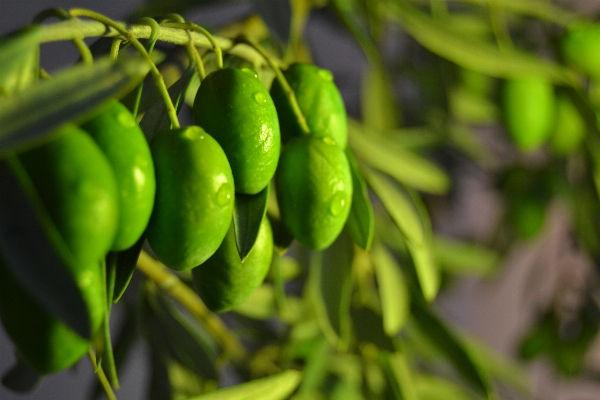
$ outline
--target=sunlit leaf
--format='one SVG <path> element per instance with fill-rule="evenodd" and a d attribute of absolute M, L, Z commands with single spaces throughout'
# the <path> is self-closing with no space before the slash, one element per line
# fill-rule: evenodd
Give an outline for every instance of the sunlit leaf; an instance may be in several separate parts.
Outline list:
<path fill-rule="evenodd" d="M 416 400 L 421 398 L 417 396 L 417 392 L 414 381 L 413 373 L 411 373 L 409 365 L 405 355 L 398 353 L 381 352 L 379 358 L 395 398 L 403 400 Z"/>
<path fill-rule="evenodd" d="M 396 335 L 400 330 L 408 318 L 410 307 L 410 297 L 405 278 L 399 266 L 393 257 L 381 244 L 373 245 L 371 254 L 379 288 L 384 328 L 385 333 L 390 336 Z"/>
<path fill-rule="evenodd" d="M 496 271 L 496 269 L 501 260 L 501 255 L 496 251 L 475 244 L 455 241 L 437 236 L 433 240 L 433 252 L 435 260 L 442 270 L 455 274 L 484 275 L 488 275 Z"/>
<path fill-rule="evenodd" d="M 381 65 L 372 63 L 368 68 L 363 79 L 363 88 L 361 101 L 362 115 L 362 120 L 365 125 L 379 132 L 385 132 L 399 126 L 400 122 L 400 110 L 393 92 L 393 88 L 389 79 Z"/>
<path fill-rule="evenodd" d="M 146 74 L 149 69 L 147 62 L 140 57 L 123 57 L 116 60 L 106 58 L 98 60 L 92 65 L 78 65 L 11 97 L 4 99 L 0 108 L 0 154 L 41 140 L 47 135 L 63 124 L 81 117 L 111 97 L 118 97 L 132 89 Z"/>
<path fill-rule="evenodd" d="M 464 400 L 477 399 L 472 394 L 460 385 L 449 380 L 429 375 L 425 375 L 421 374 L 416 377 L 414 384 L 416 388 L 417 398 L 420 400 L 437 400 L 441 399 L 448 400 Z"/>
<path fill-rule="evenodd" d="M 240 194 L 236 193 L 235 198 L 233 219 L 237 249 L 241 260 L 243 261 L 251 250 L 257 238 L 260 226 L 267 209 L 269 186 L 257 194 L 253 195 Z"/>
<path fill-rule="evenodd" d="M 252 400 L 256 399 L 267 400 L 282 400 L 287 399 L 296 388 L 300 382 L 302 376 L 301 372 L 294 370 L 288 370 L 265 378 L 259 379 L 228 388 L 220 389 L 187 399 L 188 400 Z"/>
<path fill-rule="evenodd" d="M 0 40 L 0 98 L 6 95 L 11 95 L 19 92 L 31 86 L 37 79 L 39 56 L 39 46 L 43 31 L 33 26 Z"/>
<path fill-rule="evenodd" d="M 353 189 L 351 210 L 346 223 L 349 233 L 356 244 L 365 250 L 369 249 L 372 241 L 374 229 L 374 223 L 373 208 L 368 193 L 366 183 L 361 175 L 355 160 L 347 147 L 346 152 L 351 169 Z"/>

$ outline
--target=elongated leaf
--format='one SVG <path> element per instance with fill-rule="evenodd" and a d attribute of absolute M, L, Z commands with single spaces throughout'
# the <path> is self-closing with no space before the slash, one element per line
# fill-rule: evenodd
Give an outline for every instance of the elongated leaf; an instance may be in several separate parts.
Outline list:
<path fill-rule="evenodd" d="M 444 171 L 428 160 L 397 145 L 392 141 L 378 136 L 377 133 L 364 126 L 360 126 L 357 122 L 349 121 L 349 144 L 357 158 L 374 168 L 384 172 L 405 185 L 420 191 L 436 194 L 443 194 L 450 188 L 450 180 Z"/>
<path fill-rule="evenodd" d="M 39 56 L 39 47 L 42 31 L 36 27 L 30 27 L 20 32 L 0 40 L 0 98 L 4 95 L 10 95 L 16 93 L 25 89 L 35 82 L 37 76 Z"/>
<path fill-rule="evenodd" d="M 379 292 L 381 304 L 384 328 L 385 333 L 390 336 L 394 336 L 398 333 L 405 323 L 409 315 L 410 305 L 410 299 L 409 290 L 404 276 L 399 266 L 393 257 L 381 244 L 377 244 L 372 248 L 371 256 L 375 270 L 379 287 Z"/>
<path fill-rule="evenodd" d="M 353 188 L 352 202 L 351 209 L 346 225 L 352 238 L 357 245 L 366 250 L 369 250 L 372 241 L 374 229 L 374 219 L 373 208 L 368 193 L 366 183 L 361 175 L 355 160 L 349 149 L 347 147 L 346 152 L 351 169 Z"/>
<path fill-rule="evenodd" d="M 74 120 L 99 105 L 110 97 L 118 97 L 135 86 L 149 70 L 147 63 L 141 57 L 122 57 L 117 60 L 107 59 L 98 60 L 92 65 L 79 65 L 58 74 L 54 77 L 12 97 L 5 99 L 0 110 L 0 154 L 41 140 L 48 134 L 66 122 Z"/>
<path fill-rule="evenodd" d="M 419 400 L 437 400 L 441 399 L 448 400 L 468 400 L 476 398 L 471 393 L 461 386 L 456 383 L 449 380 L 429 375 L 420 375 L 413 381 L 416 388 L 416 392 Z"/>
<path fill-rule="evenodd" d="M 311 294 L 321 327 L 331 344 L 343 349 L 348 345 L 350 330 L 350 322 L 349 315 L 352 287 L 351 271 L 353 254 L 352 244 L 347 234 L 343 231 L 339 238 L 326 250 L 314 255 L 311 265 L 309 282 Z"/>
<path fill-rule="evenodd" d="M 543 60 L 531 54 L 516 50 L 501 50 L 487 42 L 460 35 L 448 29 L 433 18 L 426 15 L 404 1 L 397 1 L 388 2 L 387 11 L 413 38 L 430 51 L 459 65 L 488 75 L 500 78 L 510 78 L 525 75 L 535 75 L 547 78 L 557 83 L 575 84 L 575 75 L 568 69 L 550 61 Z"/>
<path fill-rule="evenodd" d="M 187 399 L 188 400 L 252 400 L 256 399 L 267 400 L 282 400 L 286 399 L 291 395 L 298 385 L 302 377 L 301 372 L 294 370 L 288 370 L 265 378 L 259 379 L 239 385 L 233 387 L 221 389 L 198 396 Z"/>
<path fill-rule="evenodd" d="M 396 351 L 395 345 L 393 339 L 388 336 L 384 331 L 382 317 L 370 308 L 364 307 L 359 308 L 351 308 L 351 316 L 354 330 L 356 337 L 359 342 L 367 342 L 375 344 L 379 349 L 394 352 Z"/>
<path fill-rule="evenodd" d="M 394 96 L 390 82 L 382 66 L 374 63 L 368 68 L 363 79 L 363 92 L 361 102 L 363 124 L 379 132 L 385 133 L 389 130 L 396 128 L 400 125 L 400 109 Z"/>
<path fill-rule="evenodd" d="M 460 242 L 439 237 L 433 238 L 433 252 L 435 260 L 441 269 L 453 273 L 457 273 L 479 275 L 487 275 L 495 271 L 501 259 L 501 255 L 496 251 L 479 246 L 475 244 Z"/>
<path fill-rule="evenodd" d="M 75 262 L 56 228 L 42 206 L 23 168 L 16 159 L 11 159 L 9 168 L 8 162 L 0 161 L 0 180 L 1 184 L 0 197 L 0 253 L 11 273 L 39 304 L 84 338 L 90 338 L 91 334 L 88 311 L 79 289 L 70 271 L 69 265 L 75 266 Z"/>
<path fill-rule="evenodd" d="M 376 60 L 379 58 L 377 49 L 365 26 L 364 21 L 359 16 L 358 11 L 354 8 L 353 1 L 349 0 L 332 0 L 331 3 L 350 32 L 351 32 L 366 54 L 372 60 Z"/>
<path fill-rule="evenodd" d="M 476 392 L 489 398 L 493 391 L 491 384 L 487 375 L 479 368 L 461 342 L 435 314 L 422 302 L 416 300 L 411 303 L 411 311 L 413 316 L 419 327 L 419 331 L 429 339 L 437 348 L 451 363 Z"/>
<path fill-rule="evenodd" d="M 417 391 L 406 356 L 397 352 L 395 353 L 381 352 L 379 356 L 384 372 L 395 396 L 395 398 L 403 400 L 421 400 L 421 398 L 417 396 Z M 443 396 L 439 399 L 445 398 Z"/>
<path fill-rule="evenodd" d="M 269 185 L 256 195 L 235 194 L 235 205 L 233 217 L 234 228 L 235 232 L 236 244 L 240 258 L 243 261 L 249 253 L 253 247 L 257 237 L 261 223 L 266 212 L 269 192 Z"/>
<path fill-rule="evenodd" d="M 147 235 L 143 234 L 133 246 L 128 249 L 118 252 L 116 256 L 116 263 L 115 267 L 116 271 L 112 301 L 115 303 L 121 298 L 128 286 L 135 271 L 137 261 L 141 252 Z"/>
<path fill-rule="evenodd" d="M 40 382 L 42 378 L 37 371 L 26 362 L 24 360 L 18 359 L 16 363 L 4 374 L 1 381 L 3 386 L 13 391 L 20 393 L 24 393 L 32 391 Z"/>
<path fill-rule="evenodd" d="M 151 141 L 155 134 L 159 132 L 170 128 L 171 124 L 164 101 L 161 97 L 148 109 L 140 122 L 140 126 L 148 141 Z M 179 80 L 169 87 L 168 92 L 175 107 L 178 113 L 184 103 L 184 99 L 187 88 L 195 73 L 195 64 L 191 63 Z"/>
<path fill-rule="evenodd" d="M 309 400 L 313 398 L 315 393 L 322 384 L 326 377 L 327 373 L 327 361 L 332 352 L 329 343 L 324 338 L 320 338 L 311 342 L 308 353 L 304 361 L 305 362 L 305 366 L 303 370 L 303 379 L 299 386 L 296 396 L 299 400 Z"/>
<path fill-rule="evenodd" d="M 410 242 L 407 242 L 408 249 L 412 257 L 416 273 L 423 296 L 427 301 L 431 301 L 435 299 L 440 285 L 440 276 L 438 268 L 434 260 L 430 245 L 426 244 L 414 244 Z"/>

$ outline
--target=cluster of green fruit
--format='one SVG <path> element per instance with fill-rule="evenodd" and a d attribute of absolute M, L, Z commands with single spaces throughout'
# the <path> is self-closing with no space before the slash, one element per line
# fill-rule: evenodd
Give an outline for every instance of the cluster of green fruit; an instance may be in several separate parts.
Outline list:
<path fill-rule="evenodd" d="M 549 80 L 541 76 L 524 76 L 519 78 L 507 80 L 504 85 L 503 96 L 506 127 L 515 144 L 525 152 L 534 151 L 548 141 L 553 152 L 558 155 L 569 155 L 579 148 L 587 132 L 586 122 L 570 96 L 565 93 L 556 94 L 554 86 Z M 560 49 L 564 62 L 596 82 L 600 79 L 600 25 L 585 22 L 572 26 L 562 39 Z"/>
<path fill-rule="evenodd" d="M 160 262 L 177 271 L 191 270 L 197 291 L 210 309 L 220 311 L 231 309 L 245 300 L 263 282 L 271 263 L 273 252 L 273 233 L 265 212 L 253 248 L 243 261 L 238 254 L 233 216 L 236 196 L 254 196 L 267 189 L 274 177 L 281 221 L 293 237 L 308 248 L 319 250 L 328 247 L 340 233 L 349 214 L 352 195 L 351 170 L 345 153 L 347 124 L 344 104 L 329 72 L 308 64 L 293 64 L 283 73 L 294 93 L 287 93 L 277 79 L 269 92 L 252 69 L 221 68 L 202 79 L 193 106 L 194 126 L 160 131 L 148 143 L 134 116 L 119 102 L 112 100 L 79 127 L 71 125 L 56 132 L 49 141 L 20 153 L 10 159 L 11 170 L 29 182 L 56 231 L 69 256 L 64 260 L 80 289 L 88 308 L 92 333 L 101 325 L 106 308 L 106 298 L 102 264 L 107 253 L 126 250 L 145 237 Z M 90 344 L 34 300 L 4 265 L 0 269 L 0 317 L 6 330 L 26 360 L 42 374 L 69 367 L 85 354 Z M 300 114 L 290 106 L 290 95 L 294 96 L 310 130 L 304 133 L 299 124 Z"/>

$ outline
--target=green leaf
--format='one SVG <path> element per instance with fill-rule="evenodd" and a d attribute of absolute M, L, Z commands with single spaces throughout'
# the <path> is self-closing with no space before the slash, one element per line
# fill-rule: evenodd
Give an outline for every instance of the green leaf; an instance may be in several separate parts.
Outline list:
<path fill-rule="evenodd" d="M 406 186 L 428 193 L 437 194 L 446 193 L 450 186 L 450 180 L 444 171 L 428 160 L 399 146 L 392 140 L 381 137 L 374 131 L 353 121 L 349 121 L 349 145 L 357 158 L 370 166 L 387 174 Z"/>
<path fill-rule="evenodd" d="M 359 16 L 359 12 L 354 8 L 353 1 L 349 0 L 331 0 L 330 3 L 335 9 L 348 30 L 351 32 L 366 54 L 372 60 L 377 60 L 379 57 L 377 48 L 363 22 L 364 22 Z"/>
<path fill-rule="evenodd" d="M 475 399 L 475 397 L 461 386 L 456 383 L 449 380 L 429 375 L 425 375 L 421 374 L 413 381 L 416 388 L 417 398 L 420 400 L 437 400 L 441 399 L 448 400 L 464 400 Z"/>
<path fill-rule="evenodd" d="M 461 66 L 488 75 L 500 78 L 511 78 L 526 75 L 534 75 L 546 78 L 556 83 L 563 84 L 576 84 L 576 79 L 574 73 L 568 69 L 555 63 L 518 50 L 502 50 L 484 41 L 461 35 L 447 28 L 435 19 L 426 15 L 404 1 L 387 2 L 387 11 L 392 18 L 418 42 L 428 50 Z"/>
<path fill-rule="evenodd" d="M 42 379 L 38 372 L 26 362 L 18 358 L 15 364 L 7 371 L 4 374 L 1 381 L 3 386 L 13 391 L 20 393 L 26 393 L 35 389 Z"/>
<path fill-rule="evenodd" d="M 394 336 L 401 330 L 409 316 L 410 304 L 410 296 L 406 281 L 401 269 L 391 254 L 387 251 L 383 245 L 378 244 L 372 247 L 371 255 L 379 287 L 379 292 L 382 311 L 384 330 L 388 336 Z"/>
<path fill-rule="evenodd" d="M 440 276 L 438 268 L 434 260 L 430 244 L 416 244 L 409 242 L 407 242 L 408 249 L 412 257 L 417 276 L 423 296 L 427 301 L 432 301 L 436 296 L 440 286 Z"/>
<path fill-rule="evenodd" d="M 116 263 L 115 267 L 116 271 L 114 287 L 112 301 L 115 303 L 121 298 L 128 286 L 135 271 L 138 258 L 141 252 L 146 239 L 146 235 L 142 234 L 138 241 L 128 249 L 121 251 L 116 254 Z"/>
<path fill-rule="evenodd" d="M 110 97 L 118 97 L 136 85 L 148 71 L 149 67 L 141 57 L 122 57 L 117 60 L 107 59 L 98 60 L 92 65 L 78 65 L 32 87 L 25 91 L 4 100 L 0 112 L 0 154 L 40 141 L 51 132 L 65 123 L 73 120 L 92 110 Z"/>
<path fill-rule="evenodd" d="M 362 342 L 366 342 L 374 344 L 380 349 L 392 352 L 396 351 L 395 345 L 393 339 L 388 336 L 384 331 L 382 317 L 370 308 L 366 307 L 359 308 L 351 308 L 351 315 L 353 326 L 357 341 Z"/>
<path fill-rule="evenodd" d="M 38 303 L 84 338 L 90 338 L 91 334 L 88 310 L 80 291 L 70 271 L 77 264 L 57 229 L 46 212 L 26 172 L 18 160 L 12 157 L 0 162 L 0 181 L 2 185 L 0 192 L 0 254 L 8 271 L 30 294 Z"/>
<path fill-rule="evenodd" d="M 315 397 L 315 393 L 323 383 L 327 374 L 328 360 L 331 355 L 332 349 L 327 341 L 321 337 L 310 342 L 308 352 L 304 361 L 305 365 L 303 371 L 303 377 L 296 394 L 295 398 L 299 400 L 311 400 Z"/>
<path fill-rule="evenodd" d="M 236 244 L 240 258 L 243 261 L 252 249 L 257 238 L 260 226 L 266 212 L 269 192 L 269 185 L 262 190 L 262 191 L 255 195 L 235 194 L 235 203 L 233 218 Z"/>
<path fill-rule="evenodd" d="M 350 322 L 349 313 L 352 290 L 352 264 L 353 254 L 352 243 L 347 234 L 345 230 L 327 250 L 315 254 L 311 263 L 309 281 L 311 297 L 317 313 L 322 330 L 331 344 L 341 349 L 345 349 L 349 345 L 350 335 Z"/>
<path fill-rule="evenodd" d="M 166 106 L 162 97 L 159 97 L 154 103 L 146 112 L 139 125 L 144 133 L 147 140 L 151 141 L 155 134 L 164 130 L 170 129 L 171 122 L 167 112 Z M 195 64 L 191 63 L 179 80 L 169 87 L 168 92 L 178 113 L 184 103 L 185 94 L 188 86 L 195 74 Z"/>
<path fill-rule="evenodd" d="M 492 395 L 493 391 L 489 378 L 485 372 L 481 370 L 475 362 L 472 357 L 458 337 L 429 309 L 427 305 L 417 300 L 413 299 L 411 306 L 411 312 L 419 328 L 420 334 L 426 336 L 436 347 L 439 352 L 445 356 L 462 376 L 476 392 L 488 398 Z"/>
<path fill-rule="evenodd" d="M 221 389 L 187 399 L 188 400 L 252 400 L 256 399 L 267 400 L 283 400 L 288 398 L 296 388 L 300 382 L 302 376 L 301 372 L 294 370 L 287 370 L 280 373 L 264 378 L 252 381 L 232 387 Z"/>
<path fill-rule="evenodd" d="M 353 240 L 357 245 L 366 250 L 369 250 L 372 241 L 374 229 L 374 221 L 373 208 L 368 193 L 367 187 L 354 158 L 351 153 L 349 148 L 346 148 L 346 153 L 351 168 L 353 189 L 351 210 L 346 225 Z"/>
<path fill-rule="evenodd" d="M 466 243 L 435 236 L 433 240 L 433 252 L 435 260 L 442 270 L 455 274 L 464 274 L 481 276 L 490 274 L 495 272 L 501 260 L 501 255 L 496 251 L 482 247 L 476 244 Z"/>
<path fill-rule="evenodd" d="M 421 398 L 417 396 L 417 391 L 411 371 L 405 355 L 398 353 L 380 352 L 379 356 L 380 362 L 393 392 L 395 394 L 395 398 L 403 400 L 416 400 Z M 443 396 L 438 399 L 446 399 Z"/>
<path fill-rule="evenodd" d="M 39 46 L 42 36 L 42 31 L 38 28 L 32 26 L 13 35 L 0 40 L 0 98 L 4 95 L 11 95 L 19 92 L 31 86 L 37 79 L 39 56 Z"/>
<path fill-rule="evenodd" d="M 365 126 L 382 133 L 397 127 L 400 125 L 400 109 L 394 96 L 391 83 L 382 66 L 373 62 L 368 68 L 363 79 L 361 109 L 362 107 L 362 120 Z"/>

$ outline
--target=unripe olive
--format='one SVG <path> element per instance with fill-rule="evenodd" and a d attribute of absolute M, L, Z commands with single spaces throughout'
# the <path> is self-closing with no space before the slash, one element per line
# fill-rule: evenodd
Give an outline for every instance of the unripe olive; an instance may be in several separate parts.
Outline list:
<path fill-rule="evenodd" d="M 567 155 L 572 153 L 578 149 L 586 135 L 587 131 L 586 123 L 577 108 L 567 96 L 563 95 L 557 98 L 556 105 L 556 120 L 553 132 L 550 138 L 550 146 L 554 153 L 558 155 Z"/>
<path fill-rule="evenodd" d="M 560 42 L 560 46 L 562 55 L 566 62 L 580 70 L 591 77 L 596 79 L 600 78 L 600 25 L 590 22 L 585 22 L 572 25 Z"/>

